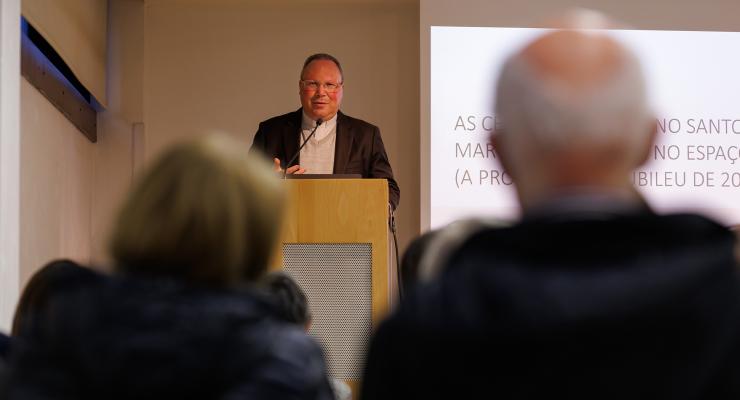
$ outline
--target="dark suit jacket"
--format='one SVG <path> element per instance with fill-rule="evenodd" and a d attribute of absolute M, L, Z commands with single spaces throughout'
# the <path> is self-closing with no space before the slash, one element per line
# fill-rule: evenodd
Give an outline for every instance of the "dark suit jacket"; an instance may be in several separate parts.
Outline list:
<path fill-rule="evenodd" d="M 339 111 L 337 118 L 335 153 L 333 172 L 337 174 L 361 174 L 363 178 L 383 178 L 388 180 L 390 202 L 395 210 L 400 200 L 400 191 L 392 171 L 382 140 L 378 127 L 361 120 L 345 115 Z M 302 108 L 296 111 L 269 119 L 260 123 L 251 148 L 250 152 L 258 149 L 271 158 L 278 158 L 284 164 L 298 152 L 302 115 Z M 291 165 L 300 164 L 300 155 L 299 155 Z M 291 167 L 283 164 L 285 168 Z"/>

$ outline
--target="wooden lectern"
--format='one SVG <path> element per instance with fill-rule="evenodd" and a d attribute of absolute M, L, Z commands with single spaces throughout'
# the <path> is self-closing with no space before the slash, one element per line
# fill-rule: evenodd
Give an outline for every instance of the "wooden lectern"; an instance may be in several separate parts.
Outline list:
<path fill-rule="evenodd" d="M 296 280 L 307 295 L 313 320 L 310 332 L 324 347 L 330 377 L 347 381 L 356 395 L 372 331 L 388 312 L 396 294 L 396 274 L 390 251 L 388 189 L 387 181 L 383 179 L 290 179 L 286 180 L 288 203 L 280 242 L 272 269 L 283 269 Z"/>

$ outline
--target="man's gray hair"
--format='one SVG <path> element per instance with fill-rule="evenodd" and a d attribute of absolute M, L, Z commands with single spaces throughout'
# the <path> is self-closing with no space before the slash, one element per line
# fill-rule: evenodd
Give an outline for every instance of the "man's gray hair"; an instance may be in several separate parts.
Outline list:
<path fill-rule="evenodd" d="M 504 135 L 527 135 L 526 140 L 534 140 L 543 145 L 555 148 L 577 141 L 588 140 L 592 143 L 611 140 L 621 135 L 633 147 L 639 147 L 643 142 L 652 116 L 647 103 L 645 84 L 639 63 L 632 53 L 624 51 L 619 64 L 602 83 L 579 87 L 540 74 L 521 52 L 506 61 L 499 78 L 496 96 L 496 114 L 502 120 Z"/>

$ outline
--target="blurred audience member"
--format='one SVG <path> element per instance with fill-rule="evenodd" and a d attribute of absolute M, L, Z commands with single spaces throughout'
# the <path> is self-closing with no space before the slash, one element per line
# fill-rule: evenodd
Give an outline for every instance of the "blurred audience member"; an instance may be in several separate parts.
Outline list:
<path fill-rule="evenodd" d="M 104 279 L 102 275 L 89 268 L 83 267 L 70 260 L 62 259 L 49 262 L 32 275 L 21 294 L 14 316 L 11 334 L 15 337 L 32 335 L 40 329 L 39 325 L 44 322 L 40 319 L 53 313 L 54 298 L 87 288 L 91 285 L 101 284 Z"/>
<path fill-rule="evenodd" d="M 12 348 L 21 351 L 33 342 L 33 337 L 43 331 L 44 327 L 50 316 L 54 315 L 56 299 L 62 298 L 66 295 L 85 289 L 93 285 L 101 285 L 104 279 L 102 275 L 89 268 L 85 268 L 70 260 L 62 259 L 49 262 L 32 275 L 21 294 L 15 312 L 11 330 L 12 338 L 0 333 L 0 358 L 9 361 Z"/>
<path fill-rule="evenodd" d="M 10 348 L 10 337 L 5 334 L 0 332 L 0 363 L 1 363 L 7 359 Z"/>
<path fill-rule="evenodd" d="M 7 389 L 8 369 L 7 364 L 5 359 L 0 358 L 0 398 L 5 398 L 5 394 L 7 393 Z"/>
<path fill-rule="evenodd" d="M 409 293 L 415 287 L 419 277 L 419 269 L 425 254 L 429 248 L 430 243 L 437 232 L 436 230 L 432 230 L 426 232 L 415 238 L 411 241 L 405 250 L 401 259 L 400 265 L 401 279 L 401 288 L 404 295 Z"/>
<path fill-rule="evenodd" d="M 507 225 L 502 221 L 479 218 L 477 219 L 464 219 L 453 222 L 442 228 L 425 232 L 411 241 L 403 255 L 401 262 L 401 274 L 404 293 L 411 291 L 417 284 L 435 279 L 457 249 L 472 235 L 486 228 Z"/>
<path fill-rule="evenodd" d="M 273 272 L 267 274 L 263 279 L 263 284 L 267 289 L 272 299 L 278 306 L 278 312 L 284 320 L 302 327 L 307 331 L 311 328 L 312 316 L 310 312 L 308 301 L 304 291 L 299 286 L 290 276 L 282 272 Z"/>
<path fill-rule="evenodd" d="M 312 316 L 310 312 L 308 300 L 305 294 L 298 284 L 287 274 L 280 272 L 274 272 L 267 275 L 264 280 L 264 284 L 280 309 L 280 313 L 286 321 L 302 327 L 307 331 L 311 328 Z M 334 378 L 330 380 L 336 400 L 352 400 L 352 395 L 351 389 L 344 381 Z"/>
<path fill-rule="evenodd" d="M 736 240 L 735 245 L 735 254 L 736 260 L 738 260 L 739 265 L 740 263 L 740 226 L 735 226 L 731 227 L 735 235 Z"/>
<path fill-rule="evenodd" d="M 655 120 L 646 103 L 645 87 L 639 64 L 631 53 L 603 32 L 570 28 L 546 32 L 507 60 L 498 79 L 495 109 L 505 128 L 491 136 L 500 160 L 514 181 L 524 217 L 513 227 L 485 229 L 466 240 L 437 278 L 417 288 L 381 327 L 372 341 L 363 387 L 364 400 L 482 398 L 535 399 L 558 397 L 573 399 L 740 399 L 740 281 L 733 253 L 734 237 L 726 228 L 704 217 L 689 214 L 661 216 L 653 213 L 631 184 L 630 173 L 647 159 L 656 133 Z M 604 21 L 587 12 L 579 12 L 582 18 L 572 17 L 568 21 Z"/>
<path fill-rule="evenodd" d="M 211 136 L 176 146 L 165 152 L 137 182 L 118 216 L 111 240 L 111 251 L 119 278 L 111 280 L 101 287 L 58 298 L 40 336 L 19 354 L 14 351 L 8 399 L 166 399 L 332 399 L 320 347 L 300 329 L 279 319 L 271 302 L 253 284 L 265 272 L 277 233 L 282 201 L 281 184 L 264 161 L 246 155 L 240 144 L 224 137 Z"/>

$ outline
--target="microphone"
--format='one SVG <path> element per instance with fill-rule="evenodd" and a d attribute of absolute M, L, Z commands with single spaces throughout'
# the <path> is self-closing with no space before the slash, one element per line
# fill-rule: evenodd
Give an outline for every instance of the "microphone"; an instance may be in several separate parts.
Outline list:
<path fill-rule="evenodd" d="M 323 122 L 324 121 L 320 118 L 316 121 L 316 125 L 313 129 L 309 135 L 290 160 L 285 166 L 284 171 L 284 175 L 285 177 L 285 172 L 295 159 L 299 156 L 300 152 L 302 149 L 308 142 L 315 133 L 318 128 Z"/>

